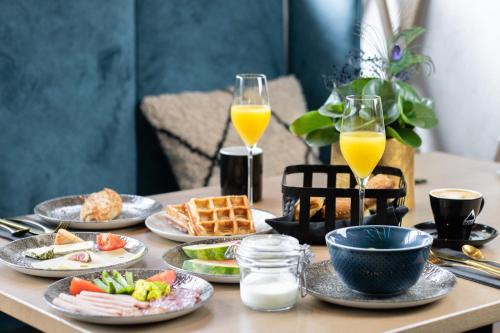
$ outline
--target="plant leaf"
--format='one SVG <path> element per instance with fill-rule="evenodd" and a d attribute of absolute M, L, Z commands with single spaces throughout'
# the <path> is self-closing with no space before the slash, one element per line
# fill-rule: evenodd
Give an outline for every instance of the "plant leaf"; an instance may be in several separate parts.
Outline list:
<path fill-rule="evenodd" d="M 416 26 L 411 28 L 403 30 L 398 34 L 396 36 L 395 40 L 401 37 L 403 38 L 405 43 L 405 47 L 407 47 L 417 38 L 422 34 L 425 32 L 425 28 L 418 26 Z"/>
<path fill-rule="evenodd" d="M 331 103 L 323 105 L 318 111 L 320 115 L 333 118 L 341 118 L 343 114 L 344 105 L 344 101 L 339 103 Z"/>
<path fill-rule="evenodd" d="M 397 97 L 390 81 L 381 79 L 372 79 L 366 83 L 363 90 L 363 94 L 368 95 L 377 95 L 381 97 L 384 116 L 384 122 L 386 126 L 392 123 L 398 119 L 400 115 L 401 111 L 398 101 Z"/>
<path fill-rule="evenodd" d="M 333 123 L 332 119 L 326 116 L 320 115 L 318 111 L 309 111 L 304 114 L 298 118 L 290 125 L 289 129 L 294 135 L 301 136 L 307 134 L 312 131 L 323 127 L 332 125 Z"/>
<path fill-rule="evenodd" d="M 310 146 L 319 147 L 333 144 L 339 140 L 339 133 L 333 125 L 326 127 L 314 130 L 307 134 L 305 138 L 306 141 Z"/>
<path fill-rule="evenodd" d="M 395 62 L 391 62 L 389 67 L 389 71 L 391 75 L 395 75 L 405 69 L 414 65 L 424 64 L 428 64 L 433 70 L 434 66 L 432 60 L 429 56 L 424 55 L 420 54 L 415 54 L 407 49 L 406 48 L 400 61 Z"/>
<path fill-rule="evenodd" d="M 342 85 L 336 88 L 336 90 L 343 100 L 346 96 L 351 95 L 359 95 L 363 94 L 363 90 L 366 84 L 374 78 L 359 78 L 347 83 Z"/>
<path fill-rule="evenodd" d="M 401 97 L 405 100 L 407 100 L 411 102 L 420 102 L 423 100 L 422 99 L 412 86 L 400 80 L 395 80 L 397 81 L 393 81 L 392 86 L 393 84 L 393 89 L 396 93 L 397 95 Z"/>
<path fill-rule="evenodd" d="M 406 127 L 400 127 L 396 124 L 393 126 L 387 126 L 386 131 L 389 136 L 406 145 L 410 146 L 414 148 L 418 148 L 422 144 L 422 140 L 414 130 L 410 128 Z"/>
<path fill-rule="evenodd" d="M 403 101 L 402 105 L 403 109 L 401 116 L 405 123 L 413 126 L 427 129 L 432 128 L 436 126 L 438 122 L 436 115 L 432 109 L 422 103 L 413 103 L 409 101 Z"/>

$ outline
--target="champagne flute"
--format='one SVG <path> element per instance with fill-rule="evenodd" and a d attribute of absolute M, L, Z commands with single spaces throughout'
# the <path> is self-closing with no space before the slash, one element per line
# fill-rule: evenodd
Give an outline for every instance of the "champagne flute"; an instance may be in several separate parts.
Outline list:
<path fill-rule="evenodd" d="M 346 97 L 345 105 L 342 118 L 340 134 L 340 148 L 343 156 L 354 174 L 359 186 L 359 223 L 362 223 L 364 215 L 364 199 L 366 186 L 369 178 L 373 170 L 380 160 L 385 149 L 386 139 L 382 106 L 381 100 L 379 96 L 367 95 L 351 95 Z"/>
<path fill-rule="evenodd" d="M 253 156 L 257 143 L 263 134 L 269 124 L 271 113 L 266 76 L 262 74 L 237 74 L 236 78 L 231 109 L 231 120 L 237 132 L 247 148 L 248 156 L 248 180 L 247 184 L 248 198 L 250 205 L 253 205 Z"/>

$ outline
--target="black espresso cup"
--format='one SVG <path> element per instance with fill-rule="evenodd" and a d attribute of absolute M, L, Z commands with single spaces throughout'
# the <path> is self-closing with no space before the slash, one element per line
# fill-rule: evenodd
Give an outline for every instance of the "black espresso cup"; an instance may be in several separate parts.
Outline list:
<path fill-rule="evenodd" d="M 437 189 L 430 191 L 429 195 L 433 214 L 439 239 L 466 240 L 470 238 L 471 231 L 477 217 L 483 209 L 484 203 L 484 199 L 481 193 L 472 190 L 447 188 L 448 189 Z"/>
<path fill-rule="evenodd" d="M 228 147 L 222 148 L 219 152 L 220 180 L 221 191 L 222 195 L 238 195 L 247 194 L 248 172 L 248 157 L 246 147 Z M 261 148 L 255 148 L 253 159 L 253 198 L 254 202 L 260 201 L 262 197 L 263 154 Z"/>

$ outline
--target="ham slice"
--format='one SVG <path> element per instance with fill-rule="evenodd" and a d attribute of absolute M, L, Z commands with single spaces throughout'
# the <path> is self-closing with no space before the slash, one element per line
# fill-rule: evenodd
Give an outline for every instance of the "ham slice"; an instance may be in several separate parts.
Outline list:
<path fill-rule="evenodd" d="M 167 296 L 151 302 L 141 302 L 128 295 L 120 295 L 83 291 L 79 294 L 74 296 L 62 293 L 53 300 L 53 304 L 72 312 L 76 312 L 89 315 L 98 316 L 135 316 L 155 314 L 182 310 L 183 309 L 194 306 L 200 299 L 200 294 L 198 291 L 182 288 L 176 288 Z"/>

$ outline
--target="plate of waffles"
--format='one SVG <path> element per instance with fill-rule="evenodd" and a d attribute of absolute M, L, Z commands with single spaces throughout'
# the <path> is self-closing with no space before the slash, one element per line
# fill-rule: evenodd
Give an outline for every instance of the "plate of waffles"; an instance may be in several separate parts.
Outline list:
<path fill-rule="evenodd" d="M 199 240 L 205 240 L 231 236 L 236 236 L 240 237 L 245 235 L 269 233 L 273 229 L 266 223 L 266 219 L 276 218 L 272 213 L 258 209 L 250 208 L 247 197 L 243 195 L 239 196 L 222 196 L 216 197 L 194 198 L 185 203 L 166 205 L 163 211 L 149 216 L 146 220 L 146 226 L 153 232 L 160 236 L 170 240 L 181 242 L 189 242 Z"/>

